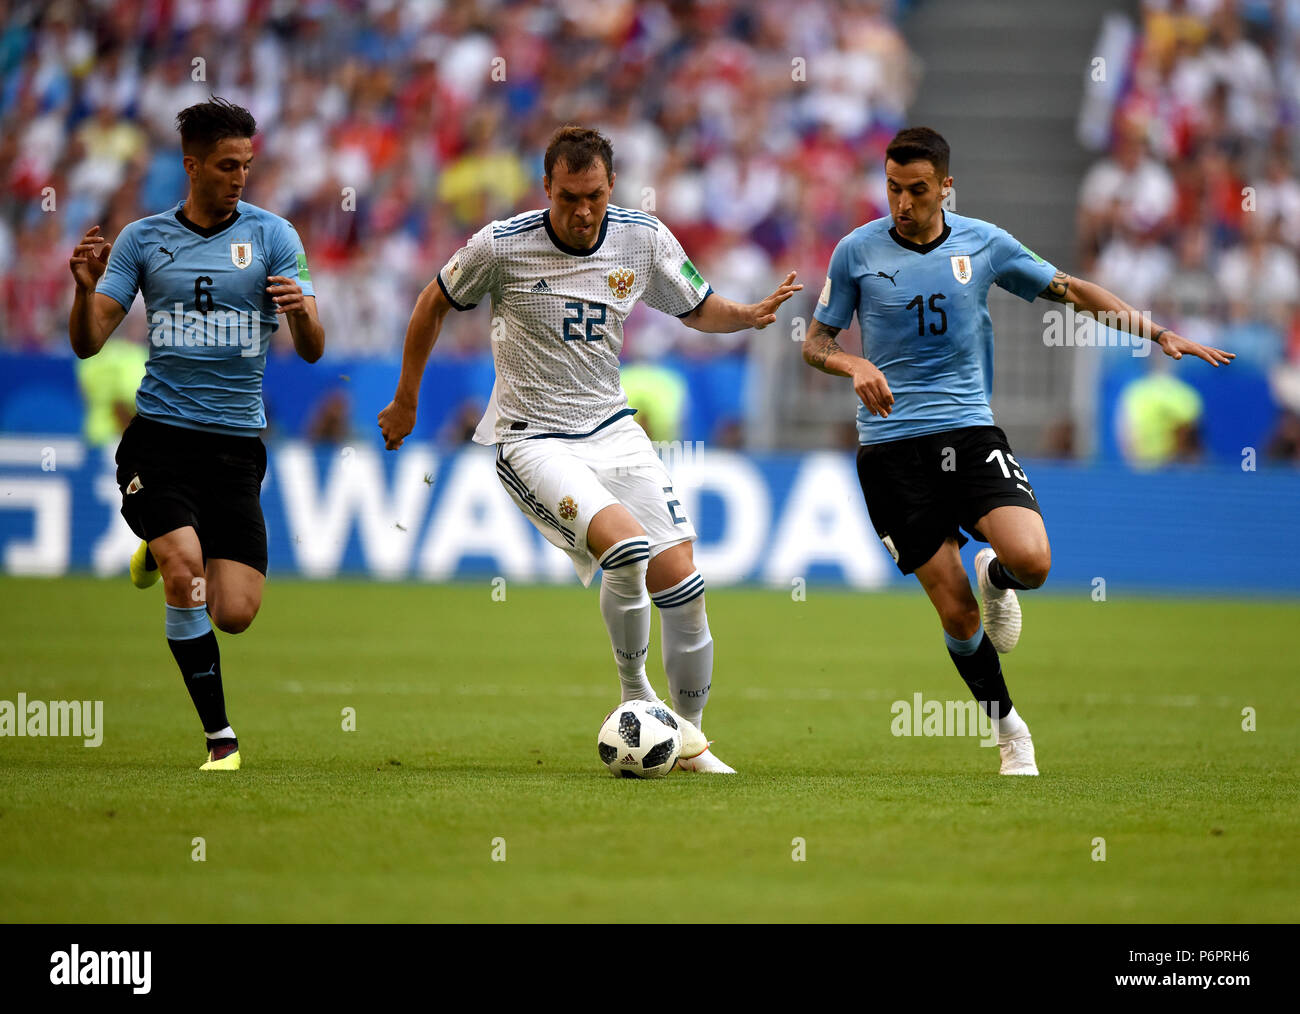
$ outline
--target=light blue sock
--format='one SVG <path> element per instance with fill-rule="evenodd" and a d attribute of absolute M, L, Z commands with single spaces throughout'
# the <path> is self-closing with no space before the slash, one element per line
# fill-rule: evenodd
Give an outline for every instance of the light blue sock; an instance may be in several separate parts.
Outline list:
<path fill-rule="evenodd" d="M 957 655 L 968 656 L 976 652 L 984 635 L 984 631 L 981 623 L 974 634 L 969 639 L 963 640 L 956 638 L 944 631 L 944 638 L 949 650 Z"/>
<path fill-rule="evenodd" d="M 168 640 L 191 640 L 202 636 L 211 630 L 210 620 L 205 606 L 189 607 L 179 607 L 166 604 L 166 636 Z"/>

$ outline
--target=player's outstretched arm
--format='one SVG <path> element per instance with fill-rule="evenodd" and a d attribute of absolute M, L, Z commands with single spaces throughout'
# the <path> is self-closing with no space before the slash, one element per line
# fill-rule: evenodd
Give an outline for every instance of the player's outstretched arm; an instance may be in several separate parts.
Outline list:
<path fill-rule="evenodd" d="M 759 330 L 774 322 L 776 309 L 796 292 L 803 288 L 802 284 L 793 284 L 796 273 L 791 271 L 775 292 L 760 302 L 752 304 L 740 304 L 711 292 L 696 309 L 681 319 L 689 327 L 707 333 L 729 333 L 750 328 Z"/>
<path fill-rule="evenodd" d="M 267 292 L 271 295 L 276 305 L 276 313 L 284 313 L 297 354 L 308 363 L 316 363 L 323 354 L 325 343 L 325 334 L 318 317 L 315 296 L 304 295 L 297 281 L 287 276 L 268 276 Z"/>
<path fill-rule="evenodd" d="M 826 373 L 852 378 L 856 394 L 872 414 L 884 418 L 888 416 L 894 400 L 884 375 L 867 359 L 847 353 L 835 340 L 841 329 L 830 326 L 815 319 L 803 345 L 802 353 L 805 362 Z"/>
<path fill-rule="evenodd" d="M 451 307 L 436 279 L 421 292 L 411 316 L 404 343 L 402 368 L 394 398 L 378 415 L 378 422 L 388 450 L 398 449 L 412 431 L 416 421 L 419 391 L 427 360 L 437 340 L 443 321 Z"/>
<path fill-rule="evenodd" d="M 1168 355 L 1177 361 L 1187 354 L 1202 359 L 1216 367 L 1230 363 L 1235 354 L 1186 339 L 1167 328 L 1156 325 L 1151 319 L 1100 285 L 1083 279 L 1072 277 L 1058 270 L 1051 281 L 1038 296 L 1056 302 L 1072 304 L 1078 312 L 1105 316 L 1097 318 L 1106 325 L 1153 341 Z"/>
<path fill-rule="evenodd" d="M 96 354 L 125 316 L 127 311 L 113 298 L 95 291 L 99 279 L 106 269 L 112 245 L 99 235 L 100 227 L 95 225 L 83 236 L 68 263 L 76 284 L 74 300 L 69 319 L 69 336 L 72 349 L 78 357 L 84 359 Z"/>

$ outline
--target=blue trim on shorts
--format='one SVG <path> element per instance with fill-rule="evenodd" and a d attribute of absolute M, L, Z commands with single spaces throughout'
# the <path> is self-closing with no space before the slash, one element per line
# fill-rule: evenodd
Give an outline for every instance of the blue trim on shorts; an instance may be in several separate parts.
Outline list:
<path fill-rule="evenodd" d="M 572 434 L 555 432 L 529 435 L 523 439 L 541 439 L 545 438 L 578 439 L 589 437 L 619 419 L 636 413 L 637 409 L 627 407 L 611 416 L 591 430 L 584 433 Z"/>
<path fill-rule="evenodd" d="M 514 491 L 535 516 L 561 533 L 570 547 L 576 547 L 576 534 L 571 530 L 564 527 L 550 510 L 530 492 L 522 479 L 505 461 L 499 448 L 496 462 L 499 479 L 510 489 Z"/>

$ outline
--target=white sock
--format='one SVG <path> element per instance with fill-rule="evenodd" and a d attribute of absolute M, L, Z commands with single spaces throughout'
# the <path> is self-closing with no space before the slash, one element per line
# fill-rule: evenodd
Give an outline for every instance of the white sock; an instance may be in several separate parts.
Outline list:
<path fill-rule="evenodd" d="M 697 570 L 672 587 L 653 594 L 650 599 L 660 608 L 663 662 L 673 709 L 683 718 L 699 727 L 711 687 L 714 647 L 706 616 L 703 579 Z"/>
<path fill-rule="evenodd" d="M 1010 740 L 1028 734 L 1028 726 L 1013 707 L 1006 716 L 1000 716 L 998 720 L 998 744 L 1004 744 Z"/>
<path fill-rule="evenodd" d="M 645 663 L 648 651 L 650 628 L 650 601 L 645 584 L 649 547 L 647 537 L 641 535 L 619 541 L 609 548 L 599 561 L 602 571 L 600 598 L 600 610 L 609 634 L 622 686 L 622 698 L 624 702 L 635 699 L 654 701 L 658 700 L 646 676 Z"/>
<path fill-rule="evenodd" d="M 210 740 L 227 739 L 235 739 L 236 737 L 232 728 L 228 726 L 221 730 L 216 732 L 205 732 L 206 738 Z"/>

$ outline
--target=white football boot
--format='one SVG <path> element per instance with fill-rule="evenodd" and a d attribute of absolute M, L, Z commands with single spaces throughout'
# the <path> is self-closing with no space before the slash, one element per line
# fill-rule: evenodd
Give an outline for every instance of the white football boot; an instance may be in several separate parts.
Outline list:
<path fill-rule="evenodd" d="M 993 548 L 984 548 L 977 553 L 974 561 L 978 585 L 982 602 L 982 616 L 984 628 L 997 652 L 1001 654 L 1009 653 L 1018 643 L 1022 625 L 1021 608 L 1014 590 L 997 588 L 988 580 L 988 566 L 995 557 Z"/>
<path fill-rule="evenodd" d="M 676 767 L 679 770 L 701 773 L 734 774 L 735 770 L 719 759 L 709 750 L 710 742 L 696 726 L 673 711 L 665 702 L 661 702 L 672 714 L 678 723 L 682 736 L 682 748 Z"/>
<path fill-rule="evenodd" d="M 1039 771 L 1036 764 L 1035 753 L 1031 736 L 1027 733 L 999 744 L 1001 759 L 1000 775 L 1020 775 L 1039 776 Z"/>
<path fill-rule="evenodd" d="M 699 773 L 722 774 L 732 774 L 737 773 L 734 769 L 716 757 L 707 747 L 702 753 L 690 758 L 680 757 L 676 765 L 679 770 Z"/>

